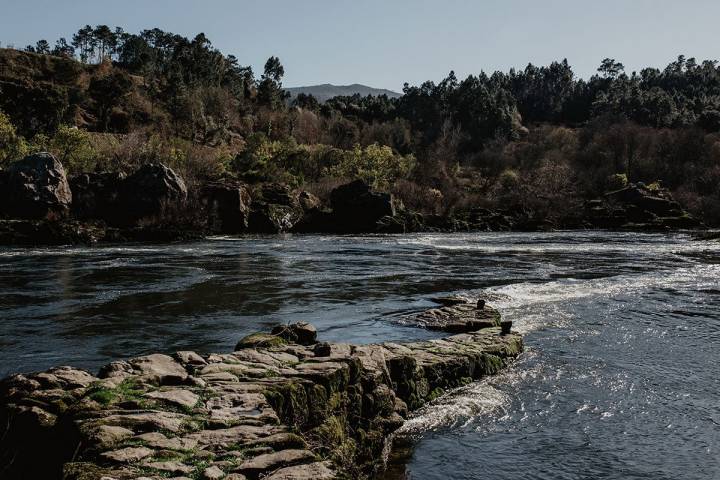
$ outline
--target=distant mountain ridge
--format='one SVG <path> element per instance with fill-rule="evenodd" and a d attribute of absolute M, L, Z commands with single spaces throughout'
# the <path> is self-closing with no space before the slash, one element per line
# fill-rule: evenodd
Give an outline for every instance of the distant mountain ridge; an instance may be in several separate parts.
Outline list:
<path fill-rule="evenodd" d="M 321 84 L 323 85 L 306 86 L 287 88 L 285 90 L 290 93 L 293 98 L 300 93 L 309 94 L 313 95 L 318 101 L 323 102 L 337 96 L 351 96 L 358 93 L 362 96 L 366 96 L 370 95 L 375 96 L 386 95 L 391 98 L 396 98 L 403 95 L 391 90 L 375 88 L 359 84 L 355 84 L 343 86 L 339 86 L 330 84 Z"/>

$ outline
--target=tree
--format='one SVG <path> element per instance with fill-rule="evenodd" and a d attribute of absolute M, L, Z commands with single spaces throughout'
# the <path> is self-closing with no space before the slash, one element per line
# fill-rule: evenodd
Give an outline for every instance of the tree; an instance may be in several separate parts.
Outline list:
<path fill-rule="evenodd" d="M 35 48 L 35 52 L 41 54 L 49 54 L 50 52 L 50 46 L 47 40 L 42 39 L 37 42 Z"/>
<path fill-rule="evenodd" d="M 106 56 L 113 54 L 117 43 L 117 38 L 114 32 L 106 25 L 99 25 L 93 30 L 92 35 L 95 41 L 96 46 L 98 50 L 97 53 L 98 63 L 100 63 L 104 60 Z"/>
<path fill-rule="evenodd" d="M 284 74 L 284 68 L 280 62 L 279 58 L 272 56 L 267 60 L 258 90 L 258 101 L 262 104 L 267 106 L 274 110 L 282 107 L 289 94 L 283 90 L 281 81 Z"/>
<path fill-rule="evenodd" d="M 88 63 L 92 55 L 94 47 L 94 29 L 89 25 L 88 25 L 78 30 L 78 32 L 73 35 L 72 44 L 79 52 L 80 60 L 84 63 Z"/>
<path fill-rule="evenodd" d="M 95 102 L 97 110 L 98 122 L 98 129 L 103 132 L 107 131 L 110 121 L 110 115 L 112 111 L 116 106 L 120 105 L 124 97 L 131 91 L 132 85 L 132 81 L 126 72 L 117 71 L 102 77 L 93 79 L 88 88 L 88 92 Z"/>
<path fill-rule="evenodd" d="M 67 42 L 65 38 L 60 38 L 56 43 L 52 51 L 52 55 L 57 56 L 69 58 L 73 57 L 75 53 L 75 49 L 70 45 Z"/>
<path fill-rule="evenodd" d="M 616 62 L 615 59 L 605 58 L 601 63 L 600 67 L 596 70 L 600 73 L 606 78 L 614 79 L 624 72 L 624 66 L 621 62 Z"/>
<path fill-rule="evenodd" d="M 292 106 L 304 109 L 313 111 L 317 111 L 320 109 L 320 105 L 317 99 L 311 94 L 306 94 L 301 92 L 293 99 Z"/>
<path fill-rule="evenodd" d="M 268 78 L 279 84 L 280 84 L 285 72 L 284 73 L 284 68 L 280 62 L 279 57 L 271 56 L 266 62 L 264 67 L 264 71 L 263 78 Z"/>

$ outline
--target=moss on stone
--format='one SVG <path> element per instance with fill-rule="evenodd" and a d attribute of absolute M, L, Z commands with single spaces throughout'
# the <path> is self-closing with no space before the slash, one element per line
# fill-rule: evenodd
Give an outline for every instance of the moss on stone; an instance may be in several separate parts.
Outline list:
<path fill-rule="evenodd" d="M 257 332 L 243 337 L 237 344 L 235 348 L 236 351 L 248 348 L 265 348 L 274 347 L 286 344 L 286 340 L 279 336 L 261 332 Z"/>

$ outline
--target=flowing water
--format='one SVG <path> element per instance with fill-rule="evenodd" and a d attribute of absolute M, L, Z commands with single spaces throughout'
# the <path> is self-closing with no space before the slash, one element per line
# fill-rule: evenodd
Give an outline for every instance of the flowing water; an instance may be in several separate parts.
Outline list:
<path fill-rule="evenodd" d="M 0 249 L 0 376 L 67 363 L 93 370 L 110 360 L 153 352 L 192 349 L 202 352 L 228 351 L 242 335 L 280 323 L 305 320 L 315 323 L 323 339 L 356 342 L 434 338 L 436 334 L 404 325 L 404 315 L 432 306 L 427 298 L 442 294 L 486 295 L 525 336 L 527 351 L 507 372 L 442 397 L 416 414 L 399 434 L 388 478 L 435 479 L 720 479 L 720 243 L 693 241 L 688 236 L 593 232 L 345 237 L 311 236 L 292 237 L 216 238 L 201 242 L 166 246 L 131 245 L 84 248 Z"/>

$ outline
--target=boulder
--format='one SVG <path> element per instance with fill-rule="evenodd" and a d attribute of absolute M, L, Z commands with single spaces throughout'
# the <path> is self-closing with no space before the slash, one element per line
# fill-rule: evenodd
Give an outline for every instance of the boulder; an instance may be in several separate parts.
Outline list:
<path fill-rule="evenodd" d="M 681 205 L 675 200 L 669 190 L 660 186 L 659 182 L 649 186 L 639 182 L 630 184 L 623 188 L 607 193 L 601 198 L 588 201 L 585 206 L 586 217 L 592 226 L 603 228 L 623 228 L 659 230 L 677 228 L 695 228 L 702 226 L 700 222 L 685 211 Z"/>
<path fill-rule="evenodd" d="M 261 185 L 253 198 L 252 206 L 249 221 L 249 228 L 252 233 L 282 233 L 291 231 L 295 225 L 300 221 L 303 215 L 303 211 L 296 196 L 287 185 L 275 183 Z"/>
<path fill-rule="evenodd" d="M 176 202 L 184 201 L 187 197 L 187 188 L 183 179 L 170 168 L 163 164 L 146 164 L 130 176 L 124 181 L 121 196 L 123 209 L 128 215 L 130 221 L 135 221 L 145 218 L 160 215 L 165 207 Z"/>
<path fill-rule="evenodd" d="M 357 180 L 338 187 L 331 192 L 331 204 L 336 223 L 336 228 L 343 233 L 371 232 L 375 231 L 377 222 L 385 216 L 394 216 L 395 212 L 392 195 L 385 193 L 372 192 L 371 187 L 361 180 Z"/>
<path fill-rule="evenodd" d="M 316 210 L 320 208 L 321 204 L 320 199 L 311 193 L 306 191 L 299 192 L 297 197 L 300 207 L 306 212 Z"/>
<path fill-rule="evenodd" d="M 317 343 L 317 330 L 312 324 L 305 322 L 298 322 L 298 323 L 287 325 L 280 325 L 272 329 L 272 335 L 275 335 L 291 343 L 295 343 L 308 346 Z"/>
<path fill-rule="evenodd" d="M 208 224 L 210 231 L 218 233 L 236 234 L 246 231 L 249 225 L 251 198 L 245 185 L 238 183 L 217 183 L 205 186 L 201 192 L 201 200 L 207 212 Z"/>
<path fill-rule="evenodd" d="M 258 204 L 253 206 L 249 219 L 249 230 L 255 233 L 283 233 L 291 231 L 295 225 L 302 217 L 302 211 L 296 208 L 288 206 L 275 204 Z"/>
<path fill-rule="evenodd" d="M 72 202 L 72 194 L 63 165 L 51 153 L 38 153 L 26 157 L 22 160 L 11 164 L 3 173 L 2 184 L 0 191 L 0 209 L 3 214 L 11 218 L 26 219 L 57 219 L 65 217 L 68 213 Z"/>
<path fill-rule="evenodd" d="M 267 184 L 263 184 L 260 188 L 260 199 L 266 203 L 290 206 L 295 206 L 297 202 L 292 190 L 288 185 L 277 183 L 269 183 Z"/>
<path fill-rule="evenodd" d="M 110 224 L 117 224 L 120 216 L 120 194 L 125 177 L 122 173 L 110 172 L 104 173 L 85 173 L 72 177 L 69 182 L 73 197 L 72 214 L 75 218 L 83 220 L 94 219 L 103 220 Z"/>

